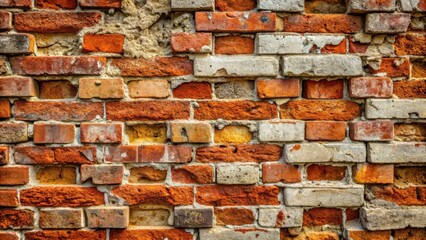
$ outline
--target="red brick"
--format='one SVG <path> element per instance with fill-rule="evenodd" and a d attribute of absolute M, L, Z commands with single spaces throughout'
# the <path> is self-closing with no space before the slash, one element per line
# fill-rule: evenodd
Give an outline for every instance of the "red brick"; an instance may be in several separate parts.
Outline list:
<path fill-rule="evenodd" d="M 359 217 L 359 209 L 356 209 L 348 208 L 345 210 L 346 214 L 346 222 L 358 219 Z"/>
<path fill-rule="evenodd" d="M 346 133 L 346 122 L 323 121 L 310 121 L 305 124 L 306 128 L 305 129 L 305 137 L 307 140 L 328 141 L 341 141 L 345 139 Z"/>
<path fill-rule="evenodd" d="M 173 229 L 167 228 L 169 229 L 149 229 L 127 230 L 111 230 L 110 236 L 110 240 L 121 240 L 125 239 L 134 240 L 158 240 L 162 239 L 185 240 L 191 240 L 194 238 L 192 234 L 187 232 L 183 229 Z"/>
<path fill-rule="evenodd" d="M 77 92 L 77 88 L 68 81 L 41 81 L 38 83 L 39 87 L 39 98 L 42 99 L 66 99 L 73 98 L 76 96 Z"/>
<path fill-rule="evenodd" d="M 90 7 L 99 8 L 121 8 L 121 4 L 122 0 L 80 0 L 80 6 L 83 8 L 87 8 L 85 7 L 92 8 Z"/>
<path fill-rule="evenodd" d="M 171 172 L 172 174 L 172 180 L 175 182 L 191 184 L 192 183 L 206 184 L 214 182 L 213 181 L 213 170 L 212 166 L 208 165 L 188 165 L 186 166 L 178 167 L 174 167 Z"/>
<path fill-rule="evenodd" d="M 402 229 L 394 230 L 394 240 L 424 240 L 424 239 L 426 235 L 426 229 L 424 228 L 405 228 L 407 229 Z"/>
<path fill-rule="evenodd" d="M 72 124 L 67 124 L 36 123 L 34 126 L 34 143 L 38 144 L 57 143 L 71 143 L 74 141 L 75 131 L 75 126 Z"/>
<path fill-rule="evenodd" d="M 340 14 L 310 14 L 302 15 L 292 14 L 294 15 L 287 16 L 283 18 L 283 24 L 285 32 L 295 32 L 304 33 L 308 32 L 317 33 L 356 33 L 362 29 L 362 17 L 360 16 Z"/>
<path fill-rule="evenodd" d="M 259 12 L 252 12 L 248 13 L 238 12 L 196 12 L 195 17 L 196 31 L 221 32 L 265 32 L 269 31 L 272 32 L 276 30 L 276 17 L 275 13 Z"/>
<path fill-rule="evenodd" d="M 401 80 L 403 81 L 398 81 L 394 82 L 394 85 L 393 92 L 397 97 L 402 98 L 426 98 L 426 80 L 409 80 L 411 81 Z"/>
<path fill-rule="evenodd" d="M 279 98 L 296 97 L 300 97 L 300 81 L 297 79 L 258 79 L 256 85 L 257 83 L 257 93 L 259 98 Z"/>
<path fill-rule="evenodd" d="M 10 228 L 17 229 L 30 229 L 34 227 L 34 212 L 30 210 L 24 210 L 4 209 L 0 209 L 0 219 L 3 221 L 0 221 L 0 229 L 6 229 Z"/>
<path fill-rule="evenodd" d="M 105 124 L 99 123 L 100 124 L 92 123 L 82 123 L 80 126 L 80 141 L 83 143 L 120 143 L 122 140 L 122 124 L 118 123 Z"/>
<path fill-rule="evenodd" d="M 0 7 L 10 7 L 26 8 L 30 8 L 32 5 L 32 1 L 30 0 L 3 0 L 1 1 L 0 2 Z"/>
<path fill-rule="evenodd" d="M 185 119 L 189 119 L 190 111 L 190 106 L 189 102 L 177 101 L 133 101 L 129 102 L 106 102 L 106 112 L 108 120 L 127 121 L 135 121 L 158 120 L 168 120 Z"/>
<path fill-rule="evenodd" d="M 277 117 L 277 109 L 276 105 L 266 102 L 242 101 L 231 101 L 227 102 L 219 101 L 206 101 L 204 102 L 198 102 L 199 106 L 195 109 L 194 118 L 201 120 L 214 120 L 218 119 L 231 120 L 254 120 L 271 119 Z"/>
<path fill-rule="evenodd" d="M 343 54 L 347 52 L 347 47 L 346 49 L 347 41 L 346 39 L 343 39 L 339 44 L 335 45 L 331 44 L 327 44 L 322 48 L 321 49 L 321 53 L 332 53 Z M 316 50 L 316 46 L 314 45 L 313 49 L 311 49 L 311 51 L 315 51 Z"/>
<path fill-rule="evenodd" d="M 161 204 L 173 206 L 180 205 L 189 205 L 193 204 L 193 187 L 169 187 L 162 185 L 122 185 L 112 190 L 112 194 L 124 199 L 127 203 L 131 205 L 148 204 Z"/>
<path fill-rule="evenodd" d="M 104 68 L 106 64 L 106 57 L 84 56 L 29 56 L 27 57 L 16 57 L 11 59 L 11 63 L 14 73 L 22 75 L 99 75 Z"/>
<path fill-rule="evenodd" d="M 21 190 L 20 195 L 21 204 L 24 206 L 47 207 L 80 207 L 89 206 L 100 205 L 104 204 L 104 193 L 100 192 L 95 188 L 79 187 L 35 187 L 33 188 Z"/>
<path fill-rule="evenodd" d="M 17 234 L 13 232 L 0 232 L 0 239 L 5 240 L 19 240 L 19 238 Z"/>
<path fill-rule="evenodd" d="M 343 98 L 344 82 L 343 80 L 334 80 L 332 81 L 322 80 L 320 81 L 303 81 L 303 96 L 304 98 L 313 99 L 339 99 Z"/>
<path fill-rule="evenodd" d="M 146 60 L 142 58 L 137 59 L 125 58 L 118 58 L 112 60 L 111 65 L 119 70 L 121 76 L 126 77 L 155 77 L 178 76 L 189 75 L 193 73 L 193 66 L 192 61 L 185 57 L 158 57 Z"/>
<path fill-rule="evenodd" d="M 37 96 L 38 91 L 37 86 L 35 82 L 32 78 L 24 77 L 0 77 L 0 96 L 3 97 L 33 97 Z"/>
<path fill-rule="evenodd" d="M 305 210 L 303 216 L 303 225 L 306 226 L 312 226 L 333 225 L 341 225 L 343 222 L 343 213 L 341 209 L 327 208 L 312 208 L 314 209 Z"/>
<path fill-rule="evenodd" d="M 180 52 L 201 53 L 207 53 L 212 51 L 212 33 L 172 33 L 171 38 L 171 48 L 173 52 Z"/>
<path fill-rule="evenodd" d="M 63 9 L 75 9 L 77 5 L 77 0 L 36 0 L 35 3 L 36 7 L 40 9 L 56 9 L 54 10 Z"/>
<path fill-rule="evenodd" d="M 422 33 L 406 33 L 408 34 L 398 35 L 398 36 L 394 45 L 395 49 L 395 53 L 398 55 L 418 55 L 422 56 L 426 55 L 426 34 Z"/>
<path fill-rule="evenodd" d="M 15 166 L 13 167 L 0 167 L 0 185 L 24 185 L 29 182 L 29 168 L 25 166 Z"/>
<path fill-rule="evenodd" d="M 363 43 L 357 42 L 353 39 L 351 37 L 349 40 L 349 52 L 352 53 L 366 53 L 367 49 L 368 49 L 369 45 L 368 43 Z"/>
<path fill-rule="evenodd" d="M 105 147 L 104 151 L 105 161 L 108 162 L 137 162 L 137 146 L 123 146 L 119 145 L 121 146 L 111 146 Z"/>
<path fill-rule="evenodd" d="M 103 116 L 103 103 L 87 102 L 45 102 L 47 101 L 39 102 L 15 101 L 14 106 L 14 115 L 17 120 L 33 121 L 42 120 L 74 121 L 89 121 L 94 119 L 98 116 Z"/>
<path fill-rule="evenodd" d="M 395 186 L 385 186 L 383 187 L 372 187 L 372 193 L 376 198 L 395 203 L 399 205 L 418 206 L 422 206 L 426 205 L 426 187 L 414 187 L 414 186 L 403 188 L 399 188 Z"/>
<path fill-rule="evenodd" d="M 217 36 L 215 39 L 215 54 L 226 54 L 230 55 L 237 54 L 253 54 L 254 52 L 254 39 L 251 37 L 246 37 L 240 36 L 230 35 L 228 36 Z"/>
<path fill-rule="evenodd" d="M 75 230 L 50 230 L 48 231 L 36 231 L 26 232 L 25 235 L 25 239 L 28 240 L 60 240 L 64 239 L 75 240 L 105 240 L 106 238 L 106 231 L 104 230 L 90 231 L 83 230 L 79 231 Z"/>
<path fill-rule="evenodd" d="M 387 77 L 360 77 L 358 78 L 354 78 L 350 79 L 349 84 L 349 96 L 355 98 L 367 98 L 371 97 L 380 98 L 387 98 L 392 97 L 393 87 L 393 83 L 391 79 Z"/>
<path fill-rule="evenodd" d="M 210 83 L 206 82 L 190 82 L 186 83 L 182 83 L 177 87 L 173 89 L 173 97 L 176 98 L 180 98 L 201 99 L 211 99 L 212 97 L 212 91 Z"/>
<path fill-rule="evenodd" d="M 205 205 L 218 206 L 233 206 L 237 205 L 241 206 L 246 205 L 279 205 L 278 197 L 279 193 L 279 188 L 274 186 L 236 186 L 214 185 L 209 186 L 201 186 L 197 187 L 196 195 L 196 199 L 197 203 Z"/>
<path fill-rule="evenodd" d="M 362 184 L 392 184 L 394 180 L 394 166 L 390 164 L 372 164 L 366 163 L 368 164 L 359 164 L 352 167 L 354 182 Z"/>
<path fill-rule="evenodd" d="M 10 101 L 8 100 L 0 100 L 0 118 L 10 118 L 11 116 L 11 110 Z"/>
<path fill-rule="evenodd" d="M 306 170 L 307 174 L 307 179 L 311 181 L 319 181 L 323 180 L 332 181 L 340 181 L 344 179 L 346 175 L 346 171 L 347 167 L 345 166 L 339 166 L 323 165 L 313 164 L 308 166 Z"/>
<path fill-rule="evenodd" d="M 17 190 L 11 189 L 0 189 L 0 207 L 18 207 L 19 204 Z M 1 238 L 1 234 L 0 236 Z"/>
<path fill-rule="evenodd" d="M 255 219 L 254 213 L 251 209 L 241 208 L 215 208 L 215 212 L 216 222 L 217 225 L 240 225 L 253 224 Z"/>
<path fill-rule="evenodd" d="M 47 11 L 43 12 L 39 11 L 40 12 L 34 12 L 14 13 L 14 26 L 17 32 L 23 32 L 51 33 L 66 33 L 77 32 L 81 30 L 85 27 L 90 27 L 96 25 L 102 21 L 102 13 L 96 12 L 59 12 Z"/>
<path fill-rule="evenodd" d="M 0 31 L 5 30 L 10 30 L 12 25 L 12 13 L 4 11 L 0 11 Z M 0 1 L 0 5 L 1 7 L 1 3 Z"/>
<path fill-rule="evenodd" d="M 351 240 L 376 240 L 389 240 L 391 236 L 391 231 L 375 231 L 357 230 L 348 230 L 348 239 Z"/>
<path fill-rule="evenodd" d="M 255 6 L 257 5 L 255 0 L 216 0 L 215 4 L 216 6 L 216 10 L 219 11 L 247 11 L 252 10 L 257 7 Z"/>
<path fill-rule="evenodd" d="M 81 164 L 92 164 L 96 162 L 96 148 L 93 146 L 71 147 L 42 147 L 22 146 L 14 148 L 15 156 L 15 162 L 19 164 Z"/>
<path fill-rule="evenodd" d="M 118 53 L 122 53 L 123 51 L 124 39 L 124 35 L 120 34 L 85 34 L 83 40 L 83 52 L 95 52 Z"/>
<path fill-rule="evenodd" d="M 278 161 L 282 154 L 282 147 L 275 145 L 262 144 L 250 145 L 243 144 L 241 145 L 231 145 L 215 146 L 201 147 L 197 148 L 196 153 L 196 161 L 201 162 L 209 163 L 210 162 L 257 162 L 274 161 Z"/>
<path fill-rule="evenodd" d="M 161 146 L 159 145 L 148 145 L 144 146 L 138 146 L 138 162 L 143 162 L 166 163 L 183 163 L 190 162 L 192 158 L 192 149 L 190 146 L 176 145 Z"/>
<path fill-rule="evenodd" d="M 81 182 L 85 182 L 89 179 L 92 179 L 92 183 L 96 185 L 101 185 L 121 184 L 123 178 L 124 170 L 123 166 L 105 165 L 81 165 L 80 170 Z"/>
<path fill-rule="evenodd" d="M 363 141 L 392 141 L 394 137 L 394 126 L 392 121 L 359 121 L 355 122 L 349 122 L 350 128 L 350 137 L 352 140 Z"/>
<path fill-rule="evenodd" d="M 299 168 L 296 166 L 291 165 L 283 163 L 269 163 L 267 164 L 263 164 L 262 167 L 262 181 L 265 183 L 274 183 L 278 182 L 287 183 L 294 183 L 301 182 L 301 174 Z"/>
<path fill-rule="evenodd" d="M 360 108 L 358 104 L 354 102 L 346 100 L 299 100 L 295 101 L 291 101 L 285 104 L 280 106 L 280 114 L 282 119 L 287 118 L 291 118 L 305 120 L 329 120 L 344 121 L 351 120 L 359 116 L 360 116 Z"/>
<path fill-rule="evenodd" d="M 9 147 L 5 146 L 0 146 L 0 165 L 4 165 L 8 163 L 9 161 Z"/>
<path fill-rule="evenodd" d="M 406 58 L 383 58 L 382 57 L 381 62 L 379 69 L 375 70 L 370 65 L 370 72 L 373 74 L 386 74 L 387 77 L 409 77 L 410 73 L 410 63 L 408 59 Z"/>

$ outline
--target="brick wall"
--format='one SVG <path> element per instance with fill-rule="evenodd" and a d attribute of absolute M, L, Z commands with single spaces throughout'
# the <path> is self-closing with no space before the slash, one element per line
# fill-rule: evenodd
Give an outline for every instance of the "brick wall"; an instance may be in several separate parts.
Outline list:
<path fill-rule="evenodd" d="M 426 235 L 426 0 L 200 0 L 0 0 L 0 240 L 196 240 L 339 240 L 422 240 Z"/>

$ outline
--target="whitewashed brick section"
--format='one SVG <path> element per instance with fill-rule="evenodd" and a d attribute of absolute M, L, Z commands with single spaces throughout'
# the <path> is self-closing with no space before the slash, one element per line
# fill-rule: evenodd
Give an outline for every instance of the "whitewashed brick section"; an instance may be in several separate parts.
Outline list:
<path fill-rule="evenodd" d="M 283 75 L 288 76 L 315 76 L 319 77 L 346 76 L 359 76 L 363 75 L 362 61 L 360 57 L 351 55 L 344 55 L 331 54 L 327 55 L 314 55 L 292 56 L 283 56 L 283 63 L 282 67 L 283 71 Z"/>
<path fill-rule="evenodd" d="M 361 208 L 360 213 L 360 217 L 362 225 L 367 229 L 372 231 L 381 230 L 402 229 L 407 227 L 422 228 L 426 227 L 426 208 L 422 207 L 415 207 L 417 208 L 399 209 L 370 208 Z"/>
<path fill-rule="evenodd" d="M 406 13 L 372 13 L 366 15 L 366 19 L 365 30 L 366 33 L 399 33 L 406 32 L 411 22 L 411 18 L 410 14 Z"/>
<path fill-rule="evenodd" d="M 259 0 L 258 3 L 258 9 L 263 10 L 277 11 L 286 12 L 303 12 L 304 10 L 304 0 Z"/>
<path fill-rule="evenodd" d="M 336 45 L 340 44 L 344 39 L 345 41 L 345 36 L 322 35 L 310 36 L 293 35 L 277 34 L 258 34 L 256 42 L 257 42 L 257 46 L 256 46 L 258 54 L 306 54 L 311 53 L 313 48 L 317 49 L 318 53 L 325 45 Z"/>
<path fill-rule="evenodd" d="M 233 229 L 222 227 L 213 227 L 215 228 L 200 229 L 200 240 L 237 240 L 241 239 L 248 240 L 276 240 L 280 239 L 280 232 L 279 228 L 273 229 L 262 229 L 250 231 L 236 231 Z"/>
<path fill-rule="evenodd" d="M 265 227 L 277 227 L 281 228 L 294 227 L 298 227 L 302 226 L 303 222 L 303 208 L 288 207 L 286 208 L 263 208 L 259 209 L 259 213 L 258 222 L 260 226 Z"/>
<path fill-rule="evenodd" d="M 354 143 L 329 143 L 325 144 L 315 143 L 291 144 L 285 145 L 285 161 L 292 163 L 302 163 L 325 162 L 366 162 L 366 147 L 364 143 Z"/>
<path fill-rule="evenodd" d="M 366 117 L 370 119 L 385 119 L 394 118 L 405 119 L 412 118 L 410 119 L 426 118 L 426 99 L 368 99 L 366 103 Z"/>
<path fill-rule="evenodd" d="M 368 151 L 369 161 L 373 163 L 426 163 L 426 143 L 422 142 L 410 142 L 408 143 L 369 143 L 367 149 Z"/>
<path fill-rule="evenodd" d="M 371 1 L 369 0 L 349 0 L 349 3 L 347 4 L 349 12 L 352 13 L 356 13 L 377 12 L 391 12 L 395 10 L 396 8 L 396 0 L 392 0 L 389 5 L 383 4 L 376 4 L 376 6 L 371 6 Z"/>
<path fill-rule="evenodd" d="M 319 207 L 349 207 L 362 206 L 364 202 L 364 188 L 360 186 L 361 187 L 355 187 L 353 188 L 284 188 L 284 199 L 287 206 Z"/>
<path fill-rule="evenodd" d="M 194 63 L 194 76 L 217 77 L 244 77 L 267 76 L 277 76 L 279 69 L 279 64 L 277 59 L 273 57 L 259 56 L 222 56 L 218 57 L 214 56 L 207 57 L 199 57 L 195 58 Z"/>
<path fill-rule="evenodd" d="M 171 0 L 171 5 L 173 10 L 199 11 L 200 10 L 213 10 L 214 4 L 214 0 Z"/>
<path fill-rule="evenodd" d="M 402 11 L 406 12 L 410 12 L 415 11 L 425 12 L 425 10 L 422 10 L 419 8 L 420 4 L 420 0 L 400 0 L 400 4 L 401 4 Z"/>
<path fill-rule="evenodd" d="M 259 170 L 259 166 L 255 165 L 243 165 L 231 164 L 233 165 L 226 164 L 221 165 L 217 165 L 216 170 L 216 182 L 219 184 L 254 184 L 259 182 L 259 176 L 260 172 Z"/>
<path fill-rule="evenodd" d="M 259 125 L 259 140 L 262 142 L 276 142 L 297 141 L 303 141 L 305 133 L 305 126 L 304 122 L 261 122 Z"/>

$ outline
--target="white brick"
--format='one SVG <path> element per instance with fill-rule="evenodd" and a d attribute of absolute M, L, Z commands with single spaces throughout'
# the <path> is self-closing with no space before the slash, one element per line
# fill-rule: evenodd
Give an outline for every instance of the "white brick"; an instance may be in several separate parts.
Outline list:
<path fill-rule="evenodd" d="M 317 207 L 349 207 L 362 206 L 364 201 L 364 191 L 363 187 L 356 187 L 352 188 L 284 188 L 284 198 L 286 206 L 294 206 Z"/>
<path fill-rule="evenodd" d="M 263 208 L 259 209 L 259 216 L 258 221 L 260 226 L 265 227 L 276 227 L 280 228 L 295 227 L 301 227 L 303 223 L 303 208 L 285 207 L 287 208 Z"/>
<path fill-rule="evenodd" d="M 421 12 L 425 12 L 426 10 L 422 10 L 419 8 L 420 4 L 420 0 L 400 0 L 400 4 L 401 4 L 402 11 L 407 12 L 417 11 Z"/>
<path fill-rule="evenodd" d="M 372 99 L 368 99 L 366 103 L 366 117 L 370 119 L 395 118 L 406 119 L 410 118 L 414 119 L 421 118 L 426 118 L 426 99 Z"/>
<path fill-rule="evenodd" d="M 214 0 L 172 0 L 171 3 L 172 9 L 175 10 L 195 11 L 204 10 L 213 10 L 214 4 Z"/>
<path fill-rule="evenodd" d="M 280 239 L 280 232 L 279 228 L 273 229 L 262 229 L 250 231 L 236 231 L 233 229 L 222 227 L 213 227 L 215 228 L 200 229 L 200 240 L 258 240 L 276 240 Z"/>
<path fill-rule="evenodd" d="M 369 143 L 367 149 L 368 151 L 369 161 L 375 163 L 426 163 L 426 143 L 422 142 L 410 142 L 408 143 Z"/>
<path fill-rule="evenodd" d="M 327 45 L 337 45 L 341 43 L 346 38 L 343 36 L 323 35 L 311 36 L 294 35 L 275 34 L 257 34 L 257 54 L 306 54 L 311 53 L 313 48 L 316 48 L 315 52 L 319 53 L 322 48 Z"/>
<path fill-rule="evenodd" d="M 194 63 L 194 75 L 197 76 L 224 77 L 222 76 L 233 77 L 244 77 L 267 76 L 274 76 L 278 75 L 279 65 L 278 61 L 275 57 L 255 56 L 222 56 L 218 57 L 214 56 L 208 57 L 199 57 L 195 58 Z"/>
<path fill-rule="evenodd" d="M 316 76 L 320 77 L 333 76 L 359 76 L 363 74 L 362 61 L 359 56 L 347 55 L 342 55 L 331 54 L 327 55 L 314 55 L 292 56 L 283 56 L 283 74 L 287 76 Z"/>
<path fill-rule="evenodd" d="M 286 12 L 303 12 L 304 10 L 304 0 L 259 0 L 258 3 L 258 8 L 261 10 L 279 11 Z"/>
<path fill-rule="evenodd" d="M 406 32 L 411 21 L 411 16 L 407 13 L 372 13 L 366 15 L 366 19 L 365 32 L 368 33 L 399 33 Z"/>
<path fill-rule="evenodd" d="M 383 4 L 378 4 L 375 6 L 370 5 L 371 1 L 372 0 L 350 0 L 348 4 L 348 9 L 350 13 L 356 13 L 377 12 L 391 12 L 395 10 L 396 8 L 396 0 L 392 0 L 390 4 L 387 6 Z"/>
<path fill-rule="evenodd" d="M 305 126 L 304 122 L 263 122 L 259 124 L 259 140 L 262 142 L 268 142 L 266 141 L 274 142 L 297 141 L 303 141 L 305 133 Z"/>
<path fill-rule="evenodd" d="M 239 165 L 233 164 L 231 165 L 225 164 L 221 165 L 217 165 L 216 172 L 216 178 L 217 178 L 216 182 L 219 184 L 253 184 L 258 183 L 260 171 L 259 170 L 259 166 L 255 165 Z"/>
<path fill-rule="evenodd" d="M 289 144 L 285 145 L 285 160 L 290 163 L 301 163 L 324 162 L 366 162 L 366 148 L 364 143 L 329 143 L 325 144 L 315 143 L 304 143 L 302 144 Z"/>
<path fill-rule="evenodd" d="M 407 227 L 422 228 L 426 227 L 426 208 L 422 207 L 415 207 L 417 208 L 399 209 L 392 209 L 370 208 L 361 208 L 360 213 L 360 218 L 363 226 L 367 229 L 372 231 L 381 230 L 402 229 Z"/>

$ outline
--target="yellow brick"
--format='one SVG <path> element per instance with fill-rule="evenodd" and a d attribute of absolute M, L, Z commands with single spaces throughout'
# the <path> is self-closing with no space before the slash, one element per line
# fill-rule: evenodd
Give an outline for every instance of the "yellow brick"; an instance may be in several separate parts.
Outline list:
<path fill-rule="evenodd" d="M 39 183 L 46 184 L 76 184 L 76 169 L 73 167 L 52 166 L 48 167 L 43 167 L 37 170 L 36 177 L 39 182 Z"/>
<path fill-rule="evenodd" d="M 216 129 L 215 131 L 215 135 L 214 139 L 215 143 L 246 143 L 251 141 L 252 137 L 252 135 L 247 126 L 227 126 L 222 129 Z"/>
<path fill-rule="evenodd" d="M 126 126 L 125 132 L 129 138 L 130 143 L 142 143 L 146 142 L 153 143 L 165 143 L 167 140 L 167 128 L 165 124 L 137 124 L 139 125 Z"/>

